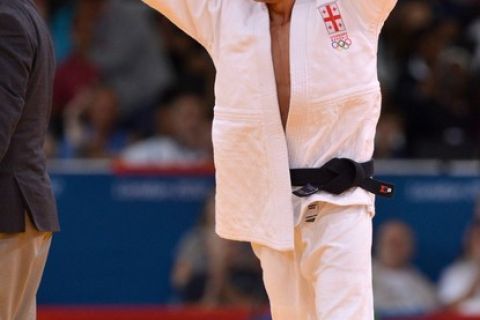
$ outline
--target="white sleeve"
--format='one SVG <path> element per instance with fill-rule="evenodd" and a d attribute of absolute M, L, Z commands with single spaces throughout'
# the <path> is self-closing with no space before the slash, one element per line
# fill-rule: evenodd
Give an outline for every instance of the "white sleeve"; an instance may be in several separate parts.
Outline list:
<path fill-rule="evenodd" d="M 148 5 L 162 14 L 181 29 L 208 49 L 212 47 L 216 31 L 218 21 L 220 16 L 223 0 L 142 0 Z"/>
<path fill-rule="evenodd" d="M 367 24 L 372 30 L 379 33 L 383 25 L 394 8 L 398 0 L 351 0 L 357 7 L 361 14 L 365 19 Z"/>

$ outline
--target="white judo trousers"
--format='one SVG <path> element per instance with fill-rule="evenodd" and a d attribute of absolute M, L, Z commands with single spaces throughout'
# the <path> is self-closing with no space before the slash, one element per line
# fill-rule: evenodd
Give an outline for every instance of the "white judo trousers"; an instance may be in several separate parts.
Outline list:
<path fill-rule="evenodd" d="M 368 206 L 339 206 L 323 202 L 316 202 L 303 212 L 295 229 L 295 245 L 293 251 L 281 251 L 265 246 L 253 243 L 252 247 L 260 261 L 264 274 L 264 282 L 269 298 L 273 320 L 374 320 L 371 269 L 372 221 L 372 212 Z"/>

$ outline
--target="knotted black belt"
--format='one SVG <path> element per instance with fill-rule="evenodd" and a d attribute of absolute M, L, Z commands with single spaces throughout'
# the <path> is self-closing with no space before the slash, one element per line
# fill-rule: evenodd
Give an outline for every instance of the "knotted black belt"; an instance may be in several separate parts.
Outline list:
<path fill-rule="evenodd" d="M 331 160 L 320 168 L 304 169 L 291 169 L 290 172 L 292 186 L 296 186 L 303 187 L 293 193 L 297 196 L 306 197 L 314 194 L 319 191 L 323 191 L 337 195 L 341 194 L 349 189 L 353 187 L 359 187 L 377 195 L 387 197 L 392 197 L 394 192 L 394 186 L 390 184 L 372 178 L 374 171 L 374 164 L 373 160 L 363 163 L 358 163 L 350 159 L 340 158 L 336 158 Z"/>

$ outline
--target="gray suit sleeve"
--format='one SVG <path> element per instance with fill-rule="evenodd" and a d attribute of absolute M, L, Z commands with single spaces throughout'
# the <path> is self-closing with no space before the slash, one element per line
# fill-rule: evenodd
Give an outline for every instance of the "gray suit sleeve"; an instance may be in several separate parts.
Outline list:
<path fill-rule="evenodd" d="M 7 12 L 0 11 L 0 161 L 2 160 L 9 147 L 13 135 L 18 122 L 22 115 L 30 72 L 33 54 L 33 50 L 24 28 L 15 16 Z"/>

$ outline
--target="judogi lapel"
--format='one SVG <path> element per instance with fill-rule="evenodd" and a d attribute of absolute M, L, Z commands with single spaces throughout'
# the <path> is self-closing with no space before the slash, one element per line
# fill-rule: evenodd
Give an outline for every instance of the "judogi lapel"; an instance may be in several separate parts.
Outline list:
<path fill-rule="evenodd" d="M 380 29 L 397 0 L 297 0 L 292 14 L 290 39 L 291 75 L 291 106 L 286 132 L 283 131 L 279 113 L 271 50 L 268 10 L 264 4 L 249 0 L 144 0 L 205 46 L 211 55 L 217 70 L 215 90 L 216 100 L 213 135 L 217 190 L 216 202 L 217 220 L 217 233 L 224 238 L 259 243 L 280 250 L 292 250 L 295 216 L 315 200 L 341 205 L 360 205 L 370 207 L 373 214 L 374 197 L 362 189 L 354 188 L 339 196 L 320 192 L 307 198 L 292 201 L 289 168 L 318 168 L 334 157 L 346 157 L 361 163 L 369 160 L 373 153 L 375 130 L 380 112 L 381 98 L 376 66 L 377 44 Z"/>

